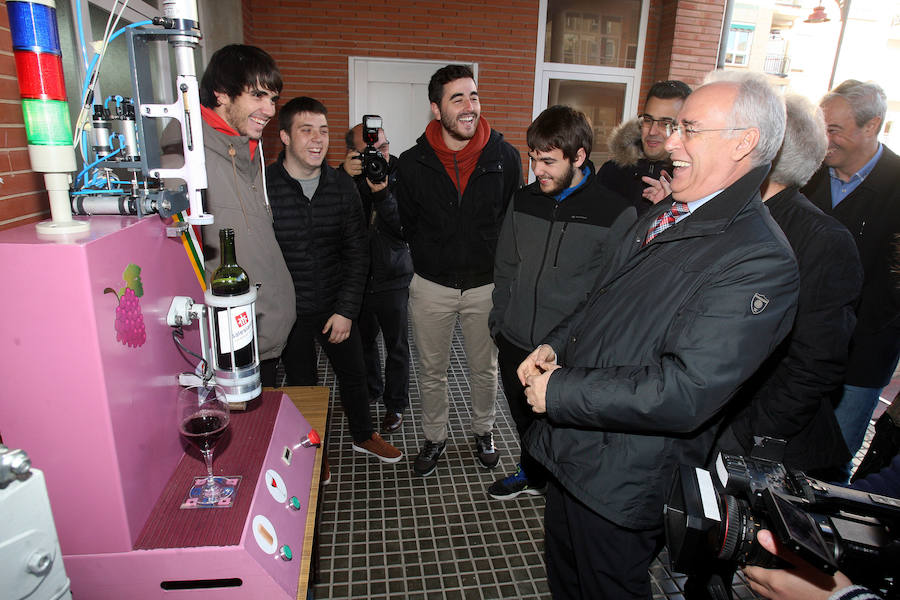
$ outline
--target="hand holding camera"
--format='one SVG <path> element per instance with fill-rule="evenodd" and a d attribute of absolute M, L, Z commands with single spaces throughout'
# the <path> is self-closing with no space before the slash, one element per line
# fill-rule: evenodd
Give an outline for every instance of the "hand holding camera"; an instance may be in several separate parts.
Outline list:
<path fill-rule="evenodd" d="M 380 184 L 386 181 L 388 173 L 388 162 L 376 146 L 383 120 L 379 115 L 364 115 L 363 120 L 362 138 L 366 146 L 357 156 L 361 163 L 361 172 L 371 184 Z M 370 185 L 374 192 L 379 190 Z"/>
<path fill-rule="evenodd" d="M 757 541 L 767 551 L 791 564 L 793 569 L 769 569 L 758 566 L 744 566 L 743 570 L 751 588 L 756 594 L 771 600 L 826 600 L 836 591 L 852 585 L 851 581 L 839 571 L 830 575 L 810 565 L 781 546 L 769 530 L 761 530 L 757 535 Z"/>
<path fill-rule="evenodd" d="M 361 155 L 354 150 L 349 150 L 345 157 L 342 164 L 343 170 L 352 177 L 355 177 L 363 173 L 362 160 Z"/>

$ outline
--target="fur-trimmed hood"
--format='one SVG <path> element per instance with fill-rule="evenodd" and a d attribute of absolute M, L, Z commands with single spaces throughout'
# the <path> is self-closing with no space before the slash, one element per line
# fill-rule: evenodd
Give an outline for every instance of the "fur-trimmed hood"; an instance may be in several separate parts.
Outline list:
<path fill-rule="evenodd" d="M 613 162 L 619 166 L 626 167 L 635 166 L 639 160 L 645 158 L 641 143 L 641 129 L 640 120 L 636 118 L 621 123 L 613 129 L 608 141 L 608 145 Z"/>

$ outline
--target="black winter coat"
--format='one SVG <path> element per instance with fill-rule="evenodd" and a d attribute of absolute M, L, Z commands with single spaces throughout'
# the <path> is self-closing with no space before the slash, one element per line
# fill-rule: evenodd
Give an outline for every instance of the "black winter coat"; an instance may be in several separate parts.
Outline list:
<path fill-rule="evenodd" d="M 370 265 L 365 293 L 375 293 L 407 288 L 412 277 L 413 271 L 412 261 L 408 245 L 402 238 L 400 220 L 395 196 L 389 193 L 389 188 L 373 193 L 367 182 L 365 175 L 361 174 L 353 178 L 362 201 L 363 212 L 368 228 Z M 396 170 L 397 158 L 391 154 L 388 169 L 389 174 Z"/>
<path fill-rule="evenodd" d="M 900 239 L 900 157 L 885 146 L 883 154 L 869 175 L 836 207 L 832 208 L 829 170 L 824 165 L 816 172 L 802 191 L 814 204 L 846 226 L 855 239 L 864 271 L 864 281 L 857 313 L 858 322 L 852 338 L 845 383 L 863 387 L 882 387 L 889 383 L 900 352 L 900 271 L 898 267 L 897 244 Z"/>
<path fill-rule="evenodd" d="M 355 321 L 359 313 L 369 265 L 367 236 L 360 200 L 355 184 L 350 176 L 323 163 L 318 186 L 312 199 L 306 198 L 299 183 L 283 167 L 284 155 L 283 151 L 277 161 L 266 168 L 266 179 L 269 199 L 273 213 L 275 234 L 294 282 L 298 315 L 338 314 Z"/>
<path fill-rule="evenodd" d="M 620 165 L 611 160 L 605 162 L 601 167 L 598 173 L 598 178 L 602 184 L 629 199 L 640 217 L 653 207 L 653 203 L 642 196 L 643 191 L 648 185 L 642 181 L 642 177 L 647 176 L 658 180 L 663 169 L 672 174 L 672 164 L 668 161 L 651 161 L 645 158 L 641 158 L 633 165 Z"/>
<path fill-rule="evenodd" d="M 765 204 L 791 244 L 799 264 L 800 282 L 797 314 L 790 334 L 761 368 L 742 388 L 736 401 L 729 407 L 734 414 L 726 420 L 725 427 L 718 445 L 720 450 L 732 454 L 749 455 L 754 445 L 753 436 L 767 436 L 788 441 L 782 461 L 790 467 L 806 471 L 840 466 L 849 460 L 850 456 L 834 414 L 832 399 L 842 389 L 850 339 L 856 323 L 855 307 L 862 284 L 862 269 L 853 239 L 844 226 L 815 207 L 793 186 L 771 197 Z"/>
<path fill-rule="evenodd" d="M 496 130 L 492 130 L 462 196 L 423 133 L 414 147 L 401 154 L 392 187 L 397 199 L 404 236 L 410 246 L 415 272 L 424 278 L 444 286 L 464 290 L 493 283 L 493 266 L 496 246 L 505 211 L 514 193 L 523 184 L 520 155 Z"/>
<path fill-rule="evenodd" d="M 516 192 L 507 212 L 497 248 L 493 305 L 489 319 L 492 336 L 502 333 L 505 339 L 521 348 L 532 349 L 561 321 L 585 300 L 623 234 L 635 222 L 635 213 L 630 202 L 601 184 L 595 174 L 593 163 L 586 162 L 591 171 L 581 186 L 560 202 L 542 192 L 537 181 Z"/>
<path fill-rule="evenodd" d="M 672 175 L 672 166 L 670 160 L 651 160 L 645 157 L 642 147 L 641 136 L 641 126 L 638 119 L 620 123 L 612 132 L 608 143 L 612 158 L 601 166 L 597 174 L 598 179 L 603 185 L 624 197 L 632 203 L 640 217 L 653 207 L 653 203 L 643 197 L 642 193 L 647 186 L 641 178 L 645 176 L 659 179 L 662 169 Z"/>
<path fill-rule="evenodd" d="M 666 199 L 636 223 L 629 231 L 585 304 L 543 340 L 557 351 L 561 368 L 552 372 L 546 390 L 547 418 L 534 421 L 525 437 L 528 450 L 580 501 L 604 518 L 629 529 L 653 529 L 662 526 L 663 507 L 677 465 L 703 466 L 714 443 L 721 410 L 789 332 L 797 306 L 798 268 L 788 242 L 761 201 L 758 189 L 769 168 L 763 166 L 753 170 L 642 248 L 650 224 L 673 203 Z"/>

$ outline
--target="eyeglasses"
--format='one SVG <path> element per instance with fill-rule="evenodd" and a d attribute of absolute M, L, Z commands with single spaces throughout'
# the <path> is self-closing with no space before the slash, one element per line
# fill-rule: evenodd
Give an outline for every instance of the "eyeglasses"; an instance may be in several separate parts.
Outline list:
<path fill-rule="evenodd" d="M 653 124 L 655 123 L 659 124 L 659 128 L 663 128 L 670 124 L 674 124 L 674 120 L 666 117 L 658 119 L 653 118 L 653 116 L 648 114 L 641 114 L 637 116 L 643 127 L 648 129 L 652 128 Z"/>
<path fill-rule="evenodd" d="M 737 128 L 722 128 L 696 129 L 689 126 L 686 126 L 682 123 L 676 124 L 673 122 L 665 123 L 665 132 L 667 137 L 670 137 L 673 133 L 677 132 L 679 136 L 684 139 L 689 139 L 695 134 L 707 132 L 724 131 L 737 131 L 750 129 L 749 127 Z"/>
<path fill-rule="evenodd" d="M 380 151 L 384 151 L 388 148 L 390 144 L 389 140 L 385 140 L 383 143 L 376 147 L 376 149 Z"/>

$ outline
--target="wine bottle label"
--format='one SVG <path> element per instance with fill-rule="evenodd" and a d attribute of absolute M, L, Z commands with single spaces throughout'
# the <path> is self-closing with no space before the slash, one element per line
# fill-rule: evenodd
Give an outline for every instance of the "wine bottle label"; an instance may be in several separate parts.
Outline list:
<path fill-rule="evenodd" d="M 227 353 L 239 350 L 251 343 L 253 336 L 250 311 L 252 305 L 243 305 L 219 310 L 217 315 L 219 331 L 220 344 L 219 353 Z M 229 325 L 231 334 L 229 339 Z"/>

